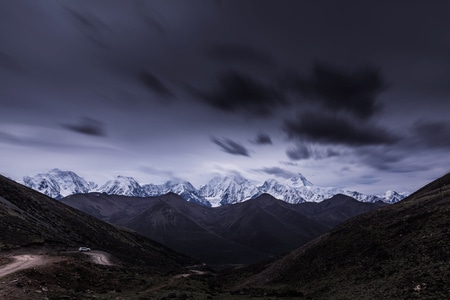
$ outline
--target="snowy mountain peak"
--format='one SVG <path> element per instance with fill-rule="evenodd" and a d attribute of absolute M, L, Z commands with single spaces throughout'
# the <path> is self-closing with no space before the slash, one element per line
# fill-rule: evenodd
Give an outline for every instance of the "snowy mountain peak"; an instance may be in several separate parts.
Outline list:
<path fill-rule="evenodd" d="M 274 179 L 269 179 L 259 186 L 238 174 L 227 176 L 217 176 L 213 178 L 206 184 L 197 189 L 190 182 L 174 179 L 160 185 L 150 184 L 140 185 L 133 177 L 119 176 L 99 187 L 92 182 L 88 182 L 73 172 L 54 169 L 46 173 L 40 173 L 32 177 L 27 176 L 23 177 L 23 184 L 56 199 L 77 193 L 100 192 L 112 194 L 138 197 L 157 196 L 172 192 L 177 194 L 188 201 L 197 203 L 202 205 L 215 207 L 223 205 L 237 203 L 252 199 L 264 193 L 268 193 L 274 197 L 289 203 L 318 202 L 328 199 L 337 194 L 342 194 L 350 196 L 361 202 L 371 202 L 382 201 L 386 203 L 396 203 L 408 195 L 404 193 L 398 193 L 394 191 L 388 191 L 381 195 L 367 195 L 357 192 L 334 187 L 322 187 L 313 185 L 301 173 L 281 183 Z"/>
<path fill-rule="evenodd" d="M 60 192 L 60 188 L 58 184 L 54 179 L 49 176 L 45 176 L 45 174 L 38 174 L 32 177 L 28 176 L 23 177 L 23 184 L 35 190 L 47 195 L 52 198 L 59 199 L 63 197 Z"/>
<path fill-rule="evenodd" d="M 398 193 L 394 191 L 389 190 L 384 193 L 385 194 L 380 195 L 380 198 L 382 198 L 382 201 L 386 203 L 392 204 L 400 201 L 406 197 L 408 195 L 405 193 Z"/>
<path fill-rule="evenodd" d="M 104 192 L 108 194 L 112 194 L 130 196 L 143 196 L 143 189 L 135 179 L 131 177 L 121 176 L 119 175 L 114 179 L 107 182 L 102 186 L 99 189 L 100 192 Z"/>
<path fill-rule="evenodd" d="M 72 171 L 61 171 L 60 169 L 56 168 L 53 169 L 48 172 L 51 174 L 70 173 L 68 172 L 73 173 Z"/>
<path fill-rule="evenodd" d="M 96 188 L 96 184 L 85 180 L 72 171 L 62 171 L 58 169 L 54 169 L 47 173 L 40 173 L 32 177 L 26 176 L 23 179 L 23 183 L 27 186 L 56 199 L 59 199 L 69 195 L 80 193 L 87 193 L 92 189 Z"/>
<path fill-rule="evenodd" d="M 283 184 L 274 179 L 270 179 L 265 181 L 262 185 L 258 187 L 259 193 L 253 197 L 259 196 L 261 194 L 265 193 L 269 194 L 278 199 L 284 200 L 285 202 L 292 203 L 300 203 L 306 201 L 302 192 L 298 185 L 292 184 L 292 180 L 288 180 L 287 183 Z M 304 188 L 304 185 L 299 186 Z"/>
<path fill-rule="evenodd" d="M 161 186 L 160 185 L 150 184 L 146 184 L 141 187 L 144 194 L 148 196 L 156 196 L 164 194 L 164 193 Z"/>
<path fill-rule="evenodd" d="M 234 175 L 223 177 L 217 176 L 212 179 L 205 185 L 200 188 L 198 192 L 198 195 L 205 198 L 210 202 L 213 207 L 241 202 L 253 198 L 254 195 L 259 193 L 257 187 L 248 180 L 239 175 Z"/>
<path fill-rule="evenodd" d="M 297 174 L 297 175 L 287 180 L 286 183 L 287 184 L 291 186 L 296 187 L 302 186 L 305 187 L 309 186 L 313 186 L 313 184 L 309 181 L 300 173 Z"/>
<path fill-rule="evenodd" d="M 114 180 L 122 181 L 137 182 L 133 177 L 118 175 Z"/>
<path fill-rule="evenodd" d="M 195 191 L 195 189 L 193 185 L 189 182 L 176 180 L 170 180 L 172 181 L 167 181 L 163 186 L 172 191 L 173 192 L 177 193 L 177 192 L 173 190 L 182 190 L 182 191 L 186 190 L 191 191 Z"/>
<path fill-rule="evenodd" d="M 267 180 L 263 183 L 261 187 L 264 188 L 269 188 L 273 187 L 280 184 L 279 183 L 277 180 L 273 179 L 269 179 Z"/>
<path fill-rule="evenodd" d="M 225 188 L 231 185 L 236 184 L 242 184 L 248 182 L 248 180 L 239 175 L 231 175 L 227 176 L 216 176 L 211 179 L 208 183 L 201 187 L 208 186 L 213 187 L 220 186 L 223 188 Z"/>

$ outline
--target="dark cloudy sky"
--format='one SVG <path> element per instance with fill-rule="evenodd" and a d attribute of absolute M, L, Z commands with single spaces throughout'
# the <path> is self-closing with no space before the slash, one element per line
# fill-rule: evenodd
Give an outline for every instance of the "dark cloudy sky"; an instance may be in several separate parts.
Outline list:
<path fill-rule="evenodd" d="M 450 1 L 274 1 L 262 0 L 122 1 L 102 0 L 52 1 L 16 0 L 0 2 L 0 163 L 2 173 L 15 179 L 56 168 L 72 170 L 89 179 L 102 182 L 118 174 L 132 176 L 142 183 L 158 183 L 174 178 L 189 180 L 197 187 L 215 174 L 237 173 L 256 181 L 272 178 L 283 179 L 300 172 L 316 185 L 344 187 L 370 193 L 381 193 L 388 189 L 410 192 L 450 170 Z"/>

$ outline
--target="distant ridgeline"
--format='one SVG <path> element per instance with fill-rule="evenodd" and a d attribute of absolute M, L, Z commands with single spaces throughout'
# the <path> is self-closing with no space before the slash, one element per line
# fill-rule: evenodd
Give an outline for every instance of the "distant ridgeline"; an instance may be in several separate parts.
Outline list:
<path fill-rule="evenodd" d="M 408 195 L 389 190 L 381 195 L 367 195 L 357 192 L 334 187 L 321 187 L 313 185 L 301 173 L 281 183 L 274 179 L 266 180 L 263 184 L 258 185 L 238 175 L 222 177 L 218 176 L 213 178 L 209 182 L 197 189 L 191 183 L 184 181 L 168 181 L 162 185 L 148 184 L 140 185 L 133 177 L 118 176 L 102 185 L 87 181 L 73 172 L 54 169 L 46 173 L 41 173 L 31 177 L 25 176 L 21 183 L 33 189 L 56 199 L 60 199 L 69 195 L 93 192 L 137 197 L 158 196 L 172 192 L 179 195 L 184 199 L 204 206 L 213 207 L 243 202 L 257 197 L 262 194 L 267 193 L 278 199 L 294 204 L 306 202 L 320 202 L 333 196 L 339 194 L 350 196 L 361 202 L 369 202 L 373 203 L 380 201 L 390 204 L 398 202 Z"/>

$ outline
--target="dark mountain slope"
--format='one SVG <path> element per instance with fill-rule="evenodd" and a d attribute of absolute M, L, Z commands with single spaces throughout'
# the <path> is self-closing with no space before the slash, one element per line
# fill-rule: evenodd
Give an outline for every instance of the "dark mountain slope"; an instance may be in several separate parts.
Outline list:
<path fill-rule="evenodd" d="M 215 208 L 206 207 L 186 201 L 174 193 L 170 193 L 162 196 L 139 198 L 116 196 L 110 196 L 102 194 L 73 195 L 62 200 L 62 202 L 72 205 L 115 224 L 132 229 L 175 250 L 189 255 L 209 264 L 245 264 L 257 262 L 283 254 L 302 245 L 326 231 L 329 227 L 308 218 L 294 210 L 292 205 L 276 199 L 268 195 L 263 195 L 255 199 L 242 203 Z M 108 217 L 107 212 L 112 213 Z M 136 204 L 140 205 L 137 210 Z"/>
<path fill-rule="evenodd" d="M 140 233 L 164 244 L 171 248 L 199 259 L 203 262 L 210 263 L 242 263 L 255 262 L 267 258 L 267 254 L 223 238 L 205 225 L 205 221 L 208 217 L 208 209 L 204 207 L 186 201 L 176 194 L 171 193 L 161 196 L 148 198 L 149 203 L 147 209 L 141 213 L 130 217 L 120 217 L 118 214 L 111 216 L 111 222 L 128 227 Z"/>
<path fill-rule="evenodd" d="M 297 248 L 330 229 L 333 225 L 360 213 L 379 207 L 370 203 L 362 203 L 345 196 L 333 198 L 322 203 L 289 204 L 266 194 L 245 202 L 216 208 L 205 207 L 186 201 L 177 195 L 172 193 L 161 196 L 140 198 L 91 193 L 65 197 L 62 202 L 109 222 L 132 229 L 177 251 L 187 254 L 204 262 L 216 264 L 233 263 L 252 263 L 283 254 Z"/>
<path fill-rule="evenodd" d="M 276 256 L 285 253 L 302 245 L 330 229 L 329 227 L 310 219 L 304 215 L 299 213 L 294 210 L 295 205 L 289 204 L 283 201 L 278 200 L 267 194 L 263 194 L 255 199 L 241 203 L 225 206 L 220 209 L 214 211 L 214 218 L 209 225 L 213 227 L 216 232 L 227 239 L 270 254 L 272 256 Z"/>
<path fill-rule="evenodd" d="M 161 269 L 165 271 L 180 270 L 184 264 L 193 264 L 193 260 L 175 252 L 160 244 L 128 230 L 123 230 L 63 204 L 42 194 L 16 183 L 0 175 L 0 250 L 17 248 L 30 245 L 45 245 L 52 248 L 58 248 L 86 246 L 111 253 L 115 257 L 126 263 L 140 264 Z"/>
<path fill-rule="evenodd" d="M 295 206 L 295 210 L 313 219 L 333 227 L 342 222 L 353 217 L 373 210 L 387 205 L 389 205 L 383 202 L 367 203 L 361 202 L 351 197 L 342 194 L 338 194 L 330 198 L 318 203 L 311 202 L 309 203 L 304 203 Z"/>
<path fill-rule="evenodd" d="M 342 224 L 331 231 L 270 265 L 262 272 L 249 278 L 242 286 L 255 288 L 294 289 L 302 292 L 305 296 L 317 299 L 413 299 L 417 298 L 446 299 L 450 298 L 449 280 L 450 276 L 450 174 L 447 175 L 429 184 L 401 202 L 354 218 Z"/>
<path fill-rule="evenodd" d="M 60 201 L 63 203 L 93 216 L 104 221 L 108 221 L 112 215 L 118 214 L 123 217 L 131 215 L 135 215 L 146 209 L 149 205 L 149 198 L 137 197 L 130 197 L 118 195 L 108 195 L 104 193 L 98 193 L 94 193 L 78 194 L 65 197 Z"/>

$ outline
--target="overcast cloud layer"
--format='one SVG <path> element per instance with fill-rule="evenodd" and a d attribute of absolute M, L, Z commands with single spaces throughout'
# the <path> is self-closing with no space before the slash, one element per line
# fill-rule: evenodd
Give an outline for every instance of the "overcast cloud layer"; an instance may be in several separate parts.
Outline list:
<path fill-rule="evenodd" d="M 239 1 L 162 1 L 48 1 L 17 0 L 0 2 L 0 172 L 15 179 L 56 168 L 72 170 L 90 180 L 102 182 L 116 175 L 130 175 L 144 183 L 158 183 L 175 178 L 187 180 L 198 186 L 217 174 L 240 174 L 259 183 L 268 178 L 285 179 L 300 172 L 317 185 L 343 187 L 369 193 L 381 193 L 388 189 L 411 192 L 429 181 L 450 171 L 450 35 L 450 4 L 445 1 Z"/>

